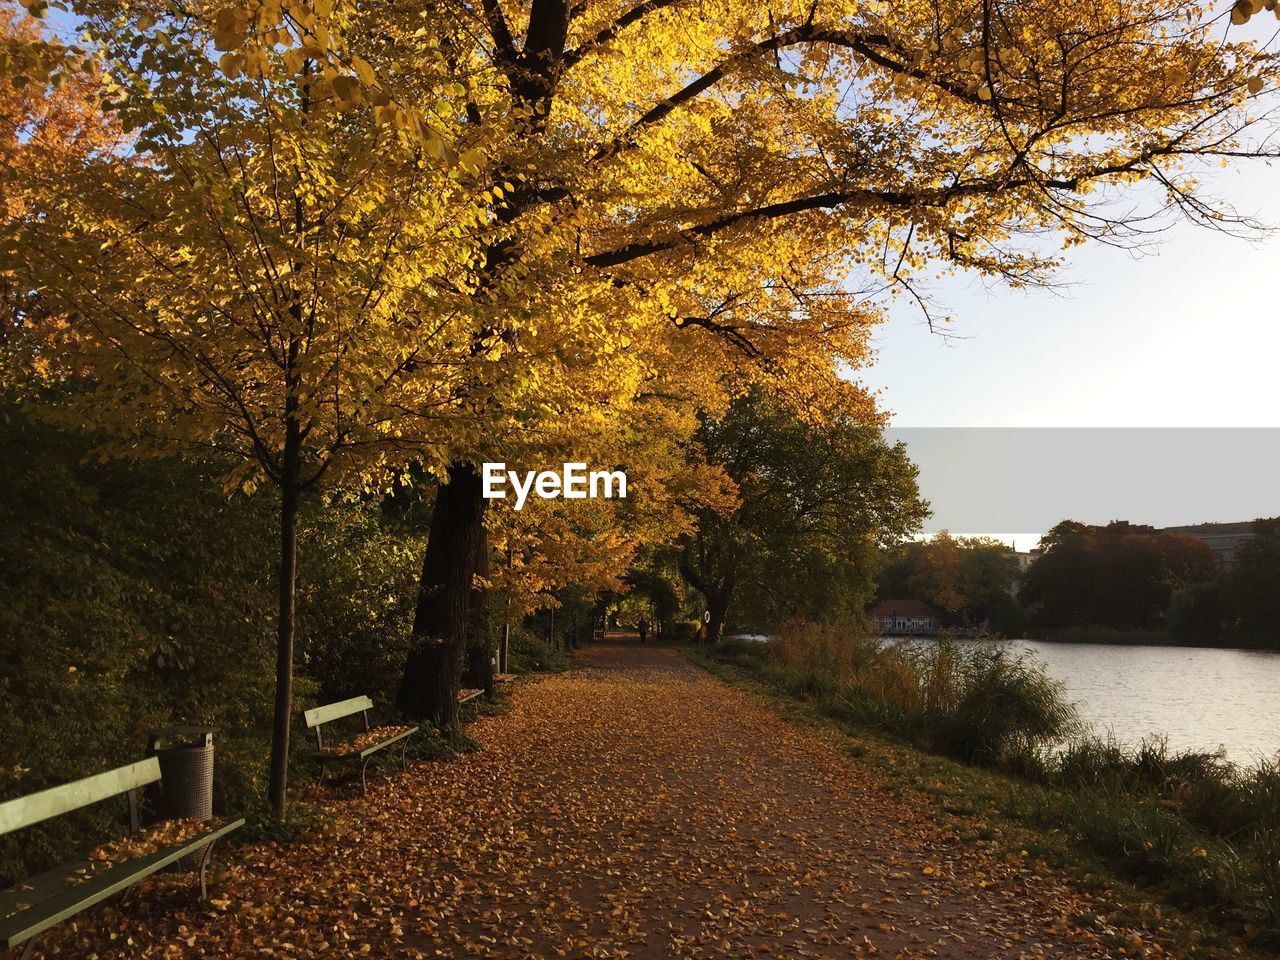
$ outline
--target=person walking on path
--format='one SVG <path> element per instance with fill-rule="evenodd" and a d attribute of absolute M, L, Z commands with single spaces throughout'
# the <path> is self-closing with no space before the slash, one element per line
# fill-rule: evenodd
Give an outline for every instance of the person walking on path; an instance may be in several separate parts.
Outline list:
<path fill-rule="evenodd" d="M 649 629 L 649 622 L 645 617 L 641 617 L 637 625 L 641 645 L 645 646 Z"/>

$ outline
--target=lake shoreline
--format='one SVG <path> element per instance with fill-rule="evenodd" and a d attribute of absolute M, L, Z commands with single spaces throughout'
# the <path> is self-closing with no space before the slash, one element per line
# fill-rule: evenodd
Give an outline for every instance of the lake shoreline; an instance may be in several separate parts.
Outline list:
<path fill-rule="evenodd" d="M 1138 642 L 1098 642 L 1078 633 L 1070 638 L 993 638 L 971 642 L 994 644 L 1012 656 L 1031 655 L 1060 686 L 1081 720 L 1100 738 L 1132 746 L 1152 737 L 1165 738 L 1175 749 L 1211 752 L 1221 749 L 1234 761 L 1247 766 L 1280 753 L 1280 719 L 1268 705 L 1280 698 L 1280 651 Z M 879 637 L 887 645 L 936 646 L 936 638 L 925 636 Z M 725 640 L 765 648 L 767 638 L 760 634 Z M 970 646 L 970 641 L 959 639 L 957 645 Z"/>

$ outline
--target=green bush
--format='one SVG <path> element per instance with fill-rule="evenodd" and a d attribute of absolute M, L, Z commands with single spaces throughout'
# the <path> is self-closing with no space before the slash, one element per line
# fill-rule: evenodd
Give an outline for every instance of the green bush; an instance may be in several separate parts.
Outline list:
<path fill-rule="evenodd" d="M 92 438 L 54 430 L 6 406 L 0 409 L 0 650 L 0 799 L 26 794 L 136 760 L 144 753 L 149 728 L 187 722 L 217 725 L 216 808 L 262 815 L 274 688 L 276 505 L 271 491 L 226 499 L 211 473 L 177 461 L 95 462 Z M 417 540 L 383 521 L 376 509 L 358 503 L 333 506 L 312 503 L 302 526 L 296 700 L 300 710 L 320 699 L 367 691 L 382 704 L 389 703 L 415 585 Z M 94 844 L 119 829 L 123 802 L 0 838 L 0 883 Z M 293 744 L 307 748 L 300 723 Z"/>
<path fill-rule="evenodd" d="M 318 701 L 329 702 L 363 694 L 374 696 L 378 713 L 385 716 L 391 709 L 409 648 L 425 536 L 385 517 L 377 509 L 362 503 L 337 503 L 311 513 L 300 552 L 298 661 L 300 671 L 316 681 Z"/>
<path fill-rule="evenodd" d="M 1163 738 L 1150 738 L 1130 747 L 1094 738 L 1072 740 L 1037 777 L 1055 789 L 1041 794 L 1043 805 L 1031 818 L 1049 827 L 1069 826 L 1083 845 L 1116 863 L 1122 874 L 1167 885 L 1171 899 L 1189 907 L 1229 908 L 1242 918 L 1276 927 L 1280 911 L 1280 760 L 1265 760 L 1245 769 L 1227 762 L 1221 752 L 1171 751 Z"/>
<path fill-rule="evenodd" d="M 1064 698 L 1061 685 L 1047 676 L 1042 665 L 1027 654 L 1017 655 L 983 644 L 965 643 L 957 649 L 953 641 L 944 640 L 921 653 L 926 669 L 931 662 L 946 658 L 952 662 L 951 688 L 942 704 L 931 704 L 924 723 L 933 746 L 940 752 L 971 762 L 997 764 L 1017 756 L 1025 763 L 1038 747 L 1056 742 L 1075 729 L 1075 714 Z"/>
<path fill-rule="evenodd" d="M 557 649 L 553 649 L 546 639 L 523 625 L 514 625 L 511 630 L 509 644 L 509 666 L 514 672 L 521 673 L 533 671 L 542 672 L 559 672 L 568 668 L 568 662 L 564 653 Z"/>

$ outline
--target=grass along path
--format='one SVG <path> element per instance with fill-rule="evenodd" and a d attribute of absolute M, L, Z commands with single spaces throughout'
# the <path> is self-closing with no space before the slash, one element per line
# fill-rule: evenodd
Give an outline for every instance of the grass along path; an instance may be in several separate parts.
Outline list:
<path fill-rule="evenodd" d="M 215 889 L 213 909 L 194 907 L 187 882 L 161 878 L 123 907 L 93 912 L 48 942 L 49 955 L 119 957 L 665 957 L 1066 957 L 1162 955 L 1164 948 L 1138 939 L 1111 953 L 1075 922 L 1094 913 L 1088 898 L 1046 869 L 1021 858 L 995 859 L 963 843 L 924 814 L 893 800 L 833 735 L 789 723 L 758 696 L 722 683 L 668 649 L 602 645 L 578 655 L 581 669 L 516 688 L 507 713 L 480 719 L 470 730 L 485 749 L 452 761 L 418 763 L 404 776 L 374 779 L 367 799 L 328 794 L 337 826 L 328 836 L 282 846 L 264 844 L 236 850 Z"/>

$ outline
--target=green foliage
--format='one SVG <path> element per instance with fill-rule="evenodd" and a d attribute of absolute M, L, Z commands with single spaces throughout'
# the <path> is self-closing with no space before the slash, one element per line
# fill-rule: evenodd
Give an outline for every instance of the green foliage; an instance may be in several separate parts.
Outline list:
<path fill-rule="evenodd" d="M 99 463 L 91 457 L 94 439 L 41 425 L 10 406 L 0 410 L 0 550 L 0 646 L 0 799 L 21 795 L 138 759 L 145 751 L 148 729 L 178 723 L 217 725 L 216 809 L 254 815 L 262 814 L 274 675 L 276 503 L 271 493 L 226 500 L 200 469 L 174 461 Z M 415 539 L 386 525 L 375 508 L 354 504 L 309 517 L 301 548 L 312 560 L 299 596 L 300 660 L 297 695 L 300 706 L 357 691 L 390 703 L 398 648 L 386 640 L 407 635 L 405 598 L 413 598 Z M 124 802 L 80 816 L 69 816 L 0 840 L 0 878 L 12 877 L 96 843 L 119 830 Z M 297 750 L 307 749 L 303 735 L 294 738 Z"/>
<path fill-rule="evenodd" d="M 1092 625 L 1121 626 L 1151 624 L 1163 617 L 1175 590 L 1214 579 L 1216 572 L 1211 551 L 1203 541 L 1188 535 L 1158 531 L 1118 520 L 1104 527 L 1063 520 L 1042 539 L 1043 555 L 1027 569 L 1018 598 L 1029 608 L 1034 624 L 1054 627 Z"/>
<path fill-rule="evenodd" d="M 509 665 L 513 671 L 518 673 L 534 671 L 543 672 L 560 672 L 569 668 L 564 653 L 549 644 L 544 635 L 540 635 L 523 625 L 514 625 L 511 630 L 509 645 Z"/>
<path fill-rule="evenodd" d="M 1227 762 L 1219 752 L 1171 751 L 1163 738 L 1146 739 L 1132 748 L 1092 738 L 1072 742 L 1044 772 L 1043 782 L 1066 791 L 1045 795 L 1041 819 L 1062 822 L 1064 814 L 1081 841 L 1096 852 L 1118 861 L 1128 875 L 1169 884 L 1174 897 L 1191 906 L 1212 903 L 1229 907 L 1242 917 L 1276 926 L 1280 918 L 1280 870 L 1275 855 L 1280 848 L 1280 757 L 1262 759 L 1246 769 Z"/>
<path fill-rule="evenodd" d="M 972 762 L 995 765 L 1022 763 L 1046 746 L 1059 741 L 1075 729 L 1075 717 L 1057 685 L 1029 655 L 1016 656 L 980 641 L 957 641 L 944 637 L 940 641 L 904 644 L 883 642 L 860 624 L 820 625 L 799 622 L 788 625 L 777 639 L 766 644 L 741 642 L 719 646 L 714 655 L 763 673 L 793 695 L 819 701 L 836 715 L 874 724 L 932 750 Z"/>
<path fill-rule="evenodd" d="M 819 425 L 808 423 L 778 401 L 758 391 L 736 401 L 721 419 L 705 419 L 698 436 L 708 462 L 721 466 L 738 487 L 741 503 L 731 516 L 710 509 L 699 513 L 697 533 L 687 539 L 679 567 L 687 582 L 706 596 L 711 605 L 735 603 L 734 624 L 768 630 L 796 617 L 817 620 L 840 620 L 859 616 L 872 592 L 877 545 L 890 543 L 916 530 L 927 514 L 927 504 L 920 499 L 915 469 L 902 445 L 889 445 L 877 427 L 848 415 L 832 415 Z"/>
<path fill-rule="evenodd" d="M 1225 600 L 1231 622 L 1229 634 L 1233 642 L 1243 645 L 1280 649 L 1280 622 L 1276 609 L 1277 586 L 1280 582 L 1280 518 L 1255 520 L 1253 527 L 1255 536 L 1237 550 L 1235 567 L 1224 585 Z"/>
<path fill-rule="evenodd" d="M 646 551 L 645 556 L 634 564 L 627 574 L 626 583 L 639 606 L 635 618 L 642 614 L 661 626 L 664 632 L 664 638 L 686 636 L 678 633 L 675 627 L 681 615 L 690 605 L 690 591 L 678 572 L 677 564 L 670 548 Z"/>
<path fill-rule="evenodd" d="M 982 537 L 958 538 L 942 532 L 928 540 L 895 545 L 881 554 L 877 593 L 878 598 L 909 597 L 920 600 L 941 611 L 945 623 L 951 626 L 985 626 L 997 634 L 1020 637 L 1025 626 L 1025 615 L 1011 594 L 1020 574 L 1014 552 L 1002 542 Z"/>
<path fill-rule="evenodd" d="M 299 582 L 300 634 L 298 641 L 299 669 L 318 683 L 317 698 L 324 703 L 371 692 L 381 694 L 376 705 L 388 709 L 401 675 L 408 648 L 424 537 L 364 503 L 333 505 L 306 518 L 302 552 L 304 561 Z"/>
<path fill-rule="evenodd" d="M 936 750 L 967 761 L 994 764 L 1034 755 L 1036 749 L 1059 741 L 1075 727 L 1076 719 L 1059 683 L 1049 678 L 1042 665 L 1027 654 L 1013 655 L 1002 649 L 987 649 L 985 644 L 944 640 L 917 647 L 918 671 L 932 679 L 940 673 L 946 678 L 937 697 L 928 703 L 924 724 Z"/>

